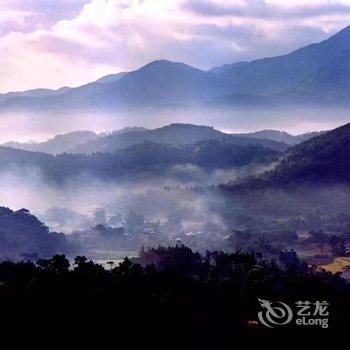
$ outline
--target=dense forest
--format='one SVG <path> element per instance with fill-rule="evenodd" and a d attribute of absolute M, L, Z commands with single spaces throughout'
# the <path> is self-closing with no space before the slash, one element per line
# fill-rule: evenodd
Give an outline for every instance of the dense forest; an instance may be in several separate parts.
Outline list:
<path fill-rule="evenodd" d="M 154 129 L 146 129 L 134 128 L 124 130 L 124 132 L 117 131 L 93 140 L 88 141 L 70 149 L 66 152 L 75 153 L 109 152 L 141 143 L 145 141 L 166 144 L 180 144 L 184 145 L 202 141 L 211 140 L 224 141 L 228 143 L 239 145 L 259 145 L 279 151 L 283 151 L 288 149 L 289 145 L 283 142 L 267 138 L 254 138 L 254 135 L 250 135 L 230 134 L 222 132 L 211 127 L 189 124 L 181 124 L 177 123 Z"/>
<path fill-rule="evenodd" d="M 172 348 L 196 349 L 212 347 L 230 349 L 240 345 L 244 342 L 245 346 L 254 346 L 262 342 L 270 348 L 287 348 L 298 345 L 301 341 L 310 348 L 322 345 L 336 346 L 342 339 L 349 320 L 347 311 L 349 307 L 350 286 L 338 275 L 317 271 L 300 262 L 293 251 L 283 251 L 277 260 L 263 260 L 259 254 L 208 252 L 203 256 L 183 246 L 172 248 L 161 247 L 140 251 L 139 258 L 132 261 L 127 258 L 120 264 L 107 270 L 82 256 L 77 256 L 71 266 L 65 255 L 57 255 L 50 259 L 40 259 L 36 263 L 26 262 L 15 263 L 7 261 L 0 263 L 0 303 L 2 312 L 1 325 L 4 338 L 9 338 L 14 345 L 45 347 L 55 339 L 56 348 L 71 346 L 81 349 L 113 347 Z M 260 308 L 258 298 L 270 300 L 283 300 L 291 305 L 297 300 L 326 300 L 332 305 L 329 317 L 329 329 L 312 326 L 302 328 L 294 323 L 272 330 L 257 324 L 257 315 Z M 292 333 L 294 337 L 286 343 L 285 335 Z"/>
<path fill-rule="evenodd" d="M 292 135 L 286 132 L 275 130 L 263 130 L 255 132 L 230 134 L 219 131 L 213 128 L 189 124 L 182 124 L 178 123 L 165 126 L 160 128 L 150 129 L 142 127 L 126 127 L 115 131 L 98 133 L 86 130 L 69 132 L 64 134 L 59 134 L 45 141 L 37 142 L 24 142 L 8 141 L 1 146 L 36 152 L 56 154 L 65 153 L 93 153 L 99 151 L 113 151 L 148 141 L 157 143 L 174 144 L 189 144 L 200 141 L 211 140 L 215 140 L 224 141 L 240 145 L 253 144 L 255 145 L 260 144 L 266 147 L 281 151 L 287 149 L 289 145 L 294 145 L 314 137 L 323 132 L 310 132 L 297 135 Z"/>
<path fill-rule="evenodd" d="M 25 172 L 37 169 L 41 170 L 46 179 L 61 182 L 73 177 L 88 175 L 107 180 L 117 179 L 125 176 L 136 175 L 140 172 L 146 172 L 156 175 L 162 175 L 170 166 L 191 164 L 209 170 L 216 168 L 232 168 L 255 164 L 267 165 L 277 160 L 280 152 L 258 145 L 239 145 L 213 140 L 208 140 L 186 145 L 175 145 L 146 142 L 118 150 L 114 152 L 94 153 L 89 155 L 81 154 L 71 154 L 65 153 L 57 155 L 19 150 L 10 148 L 0 148 L 0 165 L 2 172 L 20 168 Z"/>
<path fill-rule="evenodd" d="M 134 346 L 170 348 L 169 339 L 173 348 L 204 348 L 209 345 L 229 349 L 243 339 L 247 347 L 263 342 L 279 346 L 292 331 L 296 341 L 302 337 L 311 346 L 329 341 L 334 345 L 340 339 L 347 323 L 350 292 L 346 268 L 339 268 L 333 273 L 326 267 L 340 258 L 348 260 L 350 239 L 348 158 L 350 134 L 349 124 L 331 131 L 315 135 L 310 139 L 281 151 L 256 143 L 238 144 L 225 139 L 210 139 L 173 143 L 148 140 L 126 147 L 86 154 L 51 154 L 1 147 L 0 154 L 2 196 L 6 197 L 7 182 L 15 177 L 15 185 L 22 189 L 32 181 L 37 181 L 28 196 L 33 206 L 42 194 L 46 210 L 34 215 L 26 209 L 14 210 L 0 207 L 0 304 L 4 315 L 3 330 L 10 336 L 13 329 L 21 333 L 27 344 L 43 345 L 58 337 L 57 346 L 75 345 L 79 348 L 121 346 Z M 257 317 L 261 305 L 258 299 L 284 302 L 293 306 L 298 300 L 325 301 L 331 305 L 327 328 L 299 327 L 293 322 L 270 334 Z M 64 207 L 50 205 L 57 197 L 61 199 Z M 126 133 L 144 133 L 140 130 L 120 132 L 118 138 Z M 159 179 L 149 185 L 147 179 Z"/>
<path fill-rule="evenodd" d="M 349 151 L 350 153 L 350 124 L 345 125 L 312 138 L 290 148 L 284 155 L 280 162 L 274 169 L 259 176 L 245 179 L 241 183 L 231 184 L 233 189 L 248 186 L 246 187 L 251 189 L 258 188 L 281 188 L 296 187 L 304 185 L 309 185 L 309 187 L 335 185 L 348 185 L 350 181 L 349 173 L 350 165 Z"/>
<path fill-rule="evenodd" d="M 321 236 L 327 241 L 335 235 L 339 238 L 339 245 L 349 243 L 350 222 L 347 214 L 350 207 L 348 182 L 349 124 L 328 132 L 323 133 L 290 148 L 283 153 L 255 144 L 240 145 L 223 140 L 210 140 L 175 144 L 147 141 L 111 152 L 86 154 L 53 154 L 25 151 L 4 147 L 0 149 L 1 181 L 6 183 L 15 177 L 14 185 L 24 190 L 24 198 L 32 198 L 30 203 L 26 202 L 19 207 L 31 207 L 36 201 L 44 203 L 44 210 L 36 211 L 36 216 L 50 227 L 52 232 L 65 232 L 68 236 L 54 234 L 53 237 L 66 237 L 65 249 L 77 248 L 88 255 L 96 250 L 140 249 L 142 245 L 153 246 L 158 244 L 173 245 L 180 241 L 203 253 L 207 247 L 227 251 L 234 249 L 253 250 L 268 255 L 276 255 L 282 249 L 298 244 L 298 232 L 322 232 Z M 46 257 L 60 250 L 41 249 L 36 242 L 31 249 L 25 237 L 17 240 L 11 246 L 8 233 L 4 236 L 3 256 L 17 256 L 23 253 L 35 253 Z M 184 142 L 193 132 L 201 137 L 203 133 L 216 134 L 215 129 L 185 125 L 174 125 L 147 132 L 168 135 L 170 131 L 177 140 Z M 145 133 L 144 129 L 126 129 L 117 133 L 118 137 L 132 133 Z M 313 236 L 307 242 L 316 244 L 319 240 Z M 3 231 L 7 233 L 10 229 L 4 220 Z M 31 182 L 35 183 L 28 193 L 26 186 L 31 186 Z M 2 194 L 6 196 L 7 188 L 3 187 Z M 16 202 L 9 193 L 10 201 Z M 346 255 L 348 251 L 338 248 Z M 224 184 L 232 178 L 236 180 Z"/>

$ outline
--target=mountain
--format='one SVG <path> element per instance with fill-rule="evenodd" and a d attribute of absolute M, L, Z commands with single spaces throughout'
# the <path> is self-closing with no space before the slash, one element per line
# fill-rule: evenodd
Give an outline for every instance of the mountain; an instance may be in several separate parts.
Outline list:
<path fill-rule="evenodd" d="M 272 100 L 264 96 L 260 95 L 256 95 L 245 93 L 229 93 L 231 94 L 226 94 L 216 98 L 212 99 L 208 104 L 209 106 L 226 107 L 263 107 L 261 106 L 268 107 L 272 107 Z"/>
<path fill-rule="evenodd" d="M 320 185 L 336 185 L 350 184 L 350 123 L 305 141 L 289 149 L 280 162 L 274 169 L 258 177 L 252 178 L 248 180 L 243 180 L 243 187 L 251 188 L 286 187 L 307 184 L 313 187 Z"/>
<path fill-rule="evenodd" d="M 10 148 L 0 147 L 0 171 L 10 172 L 13 168 L 20 173 L 27 173 L 34 169 L 39 169 L 46 180 L 62 183 L 71 178 L 91 176 L 106 180 L 114 180 L 139 176 L 141 172 L 152 176 L 157 175 L 163 175 L 175 165 L 195 165 L 205 170 L 235 168 L 247 165 L 261 164 L 266 165 L 276 161 L 281 153 L 259 145 L 237 145 L 217 140 L 208 140 L 185 145 L 160 144 L 148 141 L 112 152 L 96 153 L 88 155 L 82 154 L 70 154 L 66 153 L 57 155 L 26 151 Z"/>
<path fill-rule="evenodd" d="M 51 139 L 47 141 L 38 143 L 29 143 L 7 142 L 1 146 L 8 147 L 30 151 L 56 154 L 63 153 L 67 151 L 73 147 L 75 147 L 88 141 L 96 139 L 101 136 L 91 131 L 78 131 L 60 135 L 58 135 Z"/>
<path fill-rule="evenodd" d="M 195 105 L 219 96 L 227 91 L 221 85 L 214 74 L 197 69 L 183 63 L 160 60 L 150 63 L 135 71 L 119 75 L 117 79 L 106 77 L 101 80 L 72 89 L 60 95 L 51 95 L 44 98 L 33 96 L 14 96 L 3 101 L 0 106 L 5 109 L 43 110 L 50 109 L 78 109 L 101 108 L 105 109 L 128 108 L 134 108 L 172 104 Z"/>
<path fill-rule="evenodd" d="M 22 253 L 26 256 L 33 254 L 36 254 L 32 256 L 49 257 L 60 252 L 64 252 L 68 246 L 66 243 L 66 236 L 62 233 L 50 232 L 47 227 L 26 209 L 22 209 L 17 211 L 13 211 L 4 207 L 0 207 L 0 238 L 1 242 L 0 249 L 0 256 L 3 260 L 6 257 L 19 258 Z"/>
<path fill-rule="evenodd" d="M 172 62 L 165 60 L 159 60 L 151 63 L 134 72 L 131 72 L 121 79 L 115 87 L 114 96 L 120 103 L 144 105 L 156 105 L 180 103 L 185 104 L 193 104 L 213 98 L 216 95 L 220 95 L 223 90 L 219 83 L 213 75 L 185 64 L 177 62 Z"/>
<path fill-rule="evenodd" d="M 166 144 L 189 144 L 200 141 L 211 140 L 217 140 L 239 145 L 261 145 L 279 151 L 285 151 L 288 147 L 286 143 L 265 139 L 256 139 L 249 137 L 245 137 L 223 133 L 211 127 L 186 124 L 173 124 L 159 128 L 148 130 L 128 131 L 121 133 L 113 133 L 85 143 L 77 146 L 68 150 L 68 152 L 73 153 L 111 152 L 147 141 Z"/>
<path fill-rule="evenodd" d="M 350 64 L 348 54 L 333 60 L 332 63 L 316 71 L 309 74 L 294 86 L 280 92 L 275 96 L 275 100 L 281 103 L 286 101 L 295 103 L 314 104 L 318 103 L 320 100 L 324 103 L 335 104 L 348 104 L 350 85 Z"/>
<path fill-rule="evenodd" d="M 276 130 L 260 130 L 262 131 L 258 131 L 249 133 L 245 133 L 237 134 L 237 135 L 245 137 L 250 137 L 256 139 L 266 139 L 273 140 L 279 142 L 283 142 L 289 145 L 295 145 L 299 143 L 307 140 L 318 135 L 320 135 L 324 133 L 325 132 L 311 132 L 298 135 L 292 135 L 286 132 L 284 132 Z"/>
<path fill-rule="evenodd" d="M 0 103 L 6 100 L 17 97 L 29 97 L 38 98 L 50 96 L 54 96 L 62 94 L 70 90 L 72 88 L 66 87 L 62 87 L 62 88 L 55 90 L 46 89 L 42 88 L 34 89 L 21 92 L 9 92 L 4 94 L 0 94 Z"/>
<path fill-rule="evenodd" d="M 350 57 L 350 25 L 328 39 L 317 44 L 312 44 L 286 55 L 258 60 L 239 64 L 227 65 L 221 68 L 215 68 L 213 71 L 229 84 L 231 83 L 232 92 L 246 93 L 253 94 L 272 95 L 290 88 L 299 89 L 304 86 L 308 80 L 309 88 L 311 88 L 311 81 L 319 76 L 322 71 L 326 70 L 329 74 L 328 79 L 324 81 L 326 83 L 324 88 L 328 90 L 329 79 L 336 80 L 338 71 L 340 70 L 343 63 L 348 61 Z M 313 88 L 308 91 L 315 91 Z"/>
<path fill-rule="evenodd" d="M 331 183 L 350 183 L 350 123 L 343 126 L 306 141 L 292 148 L 283 159 L 281 163 L 269 176 L 270 179 L 278 181 L 296 181 Z"/>
<path fill-rule="evenodd" d="M 66 153 L 92 153 L 98 151 L 114 151 L 121 148 L 147 141 L 158 143 L 171 144 L 171 143 L 188 144 L 195 141 L 214 140 L 223 140 L 235 144 L 262 144 L 266 147 L 279 151 L 283 151 L 287 149 L 289 145 L 292 146 L 316 136 L 325 132 L 311 132 L 298 135 L 294 135 L 276 130 L 264 130 L 248 133 L 231 134 L 226 134 L 209 127 L 205 127 L 188 124 L 171 124 L 171 125 L 152 130 L 142 127 L 128 127 L 109 133 L 103 133 L 97 134 L 91 131 L 77 131 L 56 136 L 44 142 L 34 143 L 5 142 L 2 146 L 23 150 L 55 154 Z M 127 134 L 121 137 L 122 134 Z"/>
<path fill-rule="evenodd" d="M 3 104 L 6 106 L 8 104 L 12 105 L 16 105 L 17 101 L 20 103 L 28 104 L 30 107 L 30 101 L 36 101 L 36 98 L 39 98 L 39 102 L 44 102 L 40 98 L 44 98 L 61 95 L 72 90 L 89 90 L 89 89 L 93 83 L 95 87 L 99 86 L 99 87 L 103 86 L 102 84 L 115 82 L 127 74 L 127 72 L 122 72 L 120 73 L 107 75 L 102 77 L 96 81 L 76 88 L 64 87 L 55 90 L 43 88 L 41 88 L 24 91 L 8 92 L 9 93 L 0 94 L 0 105 L 2 102 L 9 101 Z"/>
<path fill-rule="evenodd" d="M 29 110 L 69 110 L 96 109 L 116 110 L 121 109 L 157 108 L 168 105 L 172 106 L 176 105 L 196 107 L 232 107 L 236 106 L 243 107 L 271 107 L 282 104 L 319 104 L 349 103 L 350 73 L 350 27 L 346 27 L 335 35 L 319 43 L 309 45 L 285 55 L 257 60 L 250 62 L 241 62 L 230 64 L 204 71 L 179 62 L 172 62 L 165 60 L 154 61 L 134 71 L 110 75 L 80 87 L 56 91 L 48 90 L 0 95 L 0 108 L 10 110 L 16 109 Z"/>
<path fill-rule="evenodd" d="M 110 74 L 101 78 L 96 81 L 98 83 L 110 83 L 115 82 L 119 80 L 128 73 L 126 72 L 119 72 L 121 73 L 114 74 Z"/>

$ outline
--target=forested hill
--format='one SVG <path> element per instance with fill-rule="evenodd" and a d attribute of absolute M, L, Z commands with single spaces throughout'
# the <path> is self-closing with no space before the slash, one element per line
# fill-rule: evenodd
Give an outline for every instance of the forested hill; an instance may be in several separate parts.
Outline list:
<path fill-rule="evenodd" d="M 171 144 L 171 143 L 188 144 L 198 141 L 213 140 L 224 140 L 231 143 L 244 145 L 249 143 L 254 145 L 259 144 L 282 152 L 291 146 L 293 146 L 325 132 L 312 132 L 296 135 L 292 135 L 286 132 L 277 130 L 263 130 L 247 133 L 238 133 L 232 134 L 224 133 L 211 127 L 188 124 L 183 124 L 177 123 L 154 129 L 149 129 L 142 127 L 128 127 L 107 133 L 98 133 L 86 130 L 76 131 L 57 135 L 45 141 L 39 142 L 31 142 L 23 143 L 12 141 L 4 143 L 1 146 L 36 152 L 41 152 L 54 154 L 67 153 L 92 153 L 98 151 L 112 151 L 146 141 L 150 141 L 158 143 Z"/>
<path fill-rule="evenodd" d="M 227 134 L 219 131 L 211 127 L 188 124 L 172 124 L 160 128 L 140 130 L 120 133 L 113 133 L 97 139 L 89 141 L 83 144 L 68 150 L 69 153 L 83 153 L 106 152 L 110 152 L 147 141 L 166 144 L 191 144 L 195 142 L 209 140 L 217 140 L 224 141 L 238 145 L 261 145 L 279 151 L 285 151 L 289 146 L 285 143 L 267 139 L 255 139 L 251 137 L 245 137 L 238 135 Z"/>
<path fill-rule="evenodd" d="M 48 179 L 61 182 L 74 176 L 89 175 L 102 179 L 111 180 L 143 172 L 151 174 L 162 173 L 171 166 L 183 164 L 190 164 L 198 166 L 204 169 L 224 168 L 232 168 L 252 164 L 268 164 L 277 160 L 280 153 L 271 149 L 266 148 L 260 145 L 238 145 L 212 140 L 199 142 L 188 145 L 170 145 L 147 142 L 119 150 L 113 153 L 94 153 L 90 155 L 80 154 L 67 154 L 53 155 L 42 153 L 25 151 L 4 147 L 0 148 L 0 171 L 8 171 L 15 168 L 16 173 L 23 173 L 33 168 L 40 169 L 43 175 Z"/>
<path fill-rule="evenodd" d="M 57 154 L 66 152 L 69 149 L 78 145 L 97 138 L 101 136 L 91 131 L 82 130 L 84 131 L 77 131 L 59 135 L 57 135 L 51 139 L 43 142 L 34 143 L 30 143 L 8 142 L 2 145 L 5 147 L 8 147 L 30 151 Z"/>
<path fill-rule="evenodd" d="M 13 211 L 4 207 L 0 207 L 0 258 L 17 256 L 22 253 L 27 254 L 38 254 L 39 256 L 48 257 L 59 252 L 65 252 L 69 248 L 66 244 L 65 234 L 61 233 L 50 232 L 48 228 L 26 209 L 22 209 L 17 211 Z"/>
<path fill-rule="evenodd" d="M 350 184 L 350 123 L 301 143 L 291 148 L 276 167 L 275 169 L 260 176 L 247 180 L 243 180 L 243 186 L 248 188 L 253 187 L 269 187 L 292 186 L 300 184 L 326 185 L 337 184 Z M 231 187 L 236 187 L 236 184 Z"/>
<path fill-rule="evenodd" d="M 292 135 L 286 132 L 275 130 L 261 130 L 256 132 L 236 134 L 243 137 L 250 137 L 256 139 L 267 139 L 285 143 L 289 145 L 295 145 L 307 140 L 324 133 L 324 131 L 318 132 L 309 132 L 297 135 Z"/>

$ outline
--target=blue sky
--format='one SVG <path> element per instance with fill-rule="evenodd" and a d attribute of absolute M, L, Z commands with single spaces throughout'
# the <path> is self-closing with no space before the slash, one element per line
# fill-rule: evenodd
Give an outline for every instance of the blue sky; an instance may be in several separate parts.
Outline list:
<path fill-rule="evenodd" d="M 182 61 L 197 67 L 205 69 L 218 65 L 282 54 L 313 42 L 321 41 L 350 23 L 350 0 L 156 0 L 0 0 L 0 91 L 2 92 L 40 87 L 56 88 L 67 85 L 74 86 L 96 79 L 103 75 L 136 68 L 152 60 L 163 58 L 176 61 Z"/>

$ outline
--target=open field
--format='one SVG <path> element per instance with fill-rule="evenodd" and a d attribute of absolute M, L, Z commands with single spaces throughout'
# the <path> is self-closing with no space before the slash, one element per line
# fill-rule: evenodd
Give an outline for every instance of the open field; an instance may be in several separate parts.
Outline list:
<path fill-rule="evenodd" d="M 350 267 L 350 257 L 337 257 L 339 258 L 335 258 L 333 262 L 329 264 L 324 265 L 320 266 L 325 269 L 327 271 L 329 271 L 333 273 L 339 272 L 343 272 L 349 269 Z"/>

